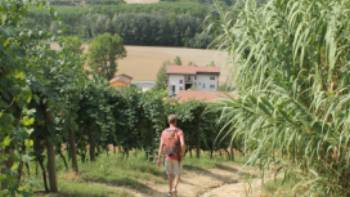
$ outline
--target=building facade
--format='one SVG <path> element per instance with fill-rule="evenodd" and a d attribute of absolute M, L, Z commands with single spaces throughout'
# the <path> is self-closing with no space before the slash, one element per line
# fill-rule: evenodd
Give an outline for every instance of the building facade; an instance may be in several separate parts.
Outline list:
<path fill-rule="evenodd" d="M 155 83 L 154 81 L 134 81 L 132 84 L 139 88 L 144 92 L 152 89 L 153 87 L 154 89 Z"/>
<path fill-rule="evenodd" d="M 133 78 L 130 76 L 126 74 L 121 74 L 119 75 L 115 75 L 110 81 L 110 85 L 113 87 L 124 87 L 129 86 L 132 82 Z"/>
<path fill-rule="evenodd" d="M 168 92 L 169 96 L 173 96 L 177 95 L 180 91 L 187 90 L 213 91 L 217 91 L 219 84 L 220 69 L 217 67 L 207 67 L 189 66 L 185 66 L 171 65 L 167 67 L 168 85 Z"/>

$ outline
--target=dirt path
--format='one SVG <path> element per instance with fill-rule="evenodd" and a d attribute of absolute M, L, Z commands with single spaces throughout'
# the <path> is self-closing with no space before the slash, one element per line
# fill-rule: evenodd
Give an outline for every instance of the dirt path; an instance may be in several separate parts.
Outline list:
<path fill-rule="evenodd" d="M 243 197 L 247 196 L 252 197 L 256 197 L 260 196 L 261 180 L 256 177 L 256 172 L 252 169 L 247 168 L 237 165 L 221 165 L 211 169 L 205 169 L 188 166 L 184 166 L 184 171 L 181 183 L 178 188 L 179 192 L 177 197 Z M 142 193 L 127 189 L 128 192 L 133 193 L 137 197 L 162 197 L 166 196 L 167 186 L 166 184 L 158 184 L 151 182 L 147 182 L 146 185 L 151 189 L 146 193 Z"/>

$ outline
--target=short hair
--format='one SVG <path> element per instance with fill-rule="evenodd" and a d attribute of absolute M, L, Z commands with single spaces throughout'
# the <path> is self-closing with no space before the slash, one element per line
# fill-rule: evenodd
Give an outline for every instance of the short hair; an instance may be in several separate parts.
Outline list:
<path fill-rule="evenodd" d="M 177 120 L 177 118 L 175 114 L 172 114 L 168 115 L 168 123 L 171 124 L 176 124 Z"/>

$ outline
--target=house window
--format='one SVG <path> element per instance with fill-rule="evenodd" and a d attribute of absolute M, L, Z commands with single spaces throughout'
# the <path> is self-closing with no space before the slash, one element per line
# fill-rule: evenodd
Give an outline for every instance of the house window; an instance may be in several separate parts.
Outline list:
<path fill-rule="evenodd" d="M 183 84 L 183 80 L 179 80 L 179 83 L 182 84 Z"/>
<path fill-rule="evenodd" d="M 204 88 L 206 88 L 206 85 L 204 84 L 201 86 Z"/>
<path fill-rule="evenodd" d="M 183 87 L 179 87 L 179 90 L 183 90 Z"/>
<path fill-rule="evenodd" d="M 211 90 L 212 89 L 215 89 L 215 85 L 211 84 L 213 85 L 210 85 Z"/>
<path fill-rule="evenodd" d="M 210 76 L 210 80 L 215 80 L 215 76 Z"/>
<path fill-rule="evenodd" d="M 191 80 L 191 76 L 187 76 L 187 80 L 190 81 Z"/>
<path fill-rule="evenodd" d="M 197 76 L 194 76 L 194 80 L 197 80 Z"/>

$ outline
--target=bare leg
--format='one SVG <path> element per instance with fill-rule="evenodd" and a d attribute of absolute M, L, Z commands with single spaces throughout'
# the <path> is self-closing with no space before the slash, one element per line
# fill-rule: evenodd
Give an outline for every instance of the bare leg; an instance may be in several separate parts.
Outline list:
<path fill-rule="evenodd" d="M 181 174 L 181 162 L 179 162 L 181 161 L 177 162 L 175 167 L 176 171 L 176 173 L 174 179 L 174 183 L 173 192 L 174 190 L 176 194 L 177 191 L 177 188 L 181 178 L 180 176 Z"/>
<path fill-rule="evenodd" d="M 176 191 L 177 191 L 177 187 L 180 181 L 180 175 L 176 175 L 174 178 L 174 182 L 173 186 L 174 184 L 173 190 Z"/>
<path fill-rule="evenodd" d="M 174 175 L 170 174 L 168 176 L 169 192 L 173 192 L 172 191 L 174 180 Z"/>

